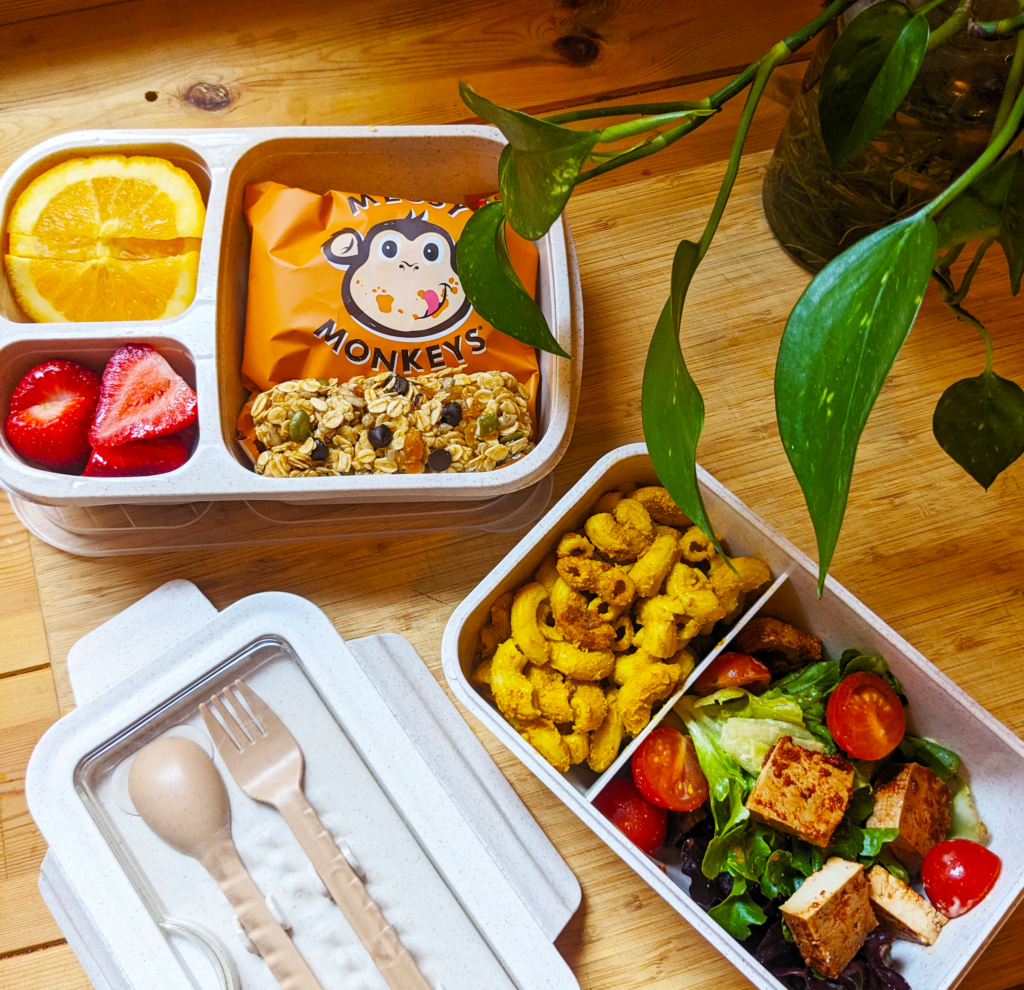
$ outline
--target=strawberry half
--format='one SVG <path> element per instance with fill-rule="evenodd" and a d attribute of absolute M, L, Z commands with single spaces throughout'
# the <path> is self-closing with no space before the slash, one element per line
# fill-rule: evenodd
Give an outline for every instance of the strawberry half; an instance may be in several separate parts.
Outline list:
<path fill-rule="evenodd" d="M 131 344 L 120 348 L 110 359 L 103 373 L 95 422 L 89 433 L 89 441 L 93 447 L 112 447 L 131 441 L 160 437 L 172 434 L 195 422 L 197 418 L 197 403 L 195 393 L 154 348 L 145 344 Z"/>
<path fill-rule="evenodd" d="M 90 454 L 89 432 L 97 405 L 101 382 L 100 377 L 92 370 L 69 360 L 51 360 L 35 366 L 21 380 L 12 393 L 5 425 L 7 440 L 16 452 L 47 467 L 63 470 L 80 468 Z"/>
<path fill-rule="evenodd" d="M 183 435 L 177 434 L 171 436 L 135 441 L 116 446 L 95 448 L 84 471 L 84 476 L 99 477 L 131 477 L 166 473 L 183 465 L 189 458 L 191 451 L 190 445 Z"/>

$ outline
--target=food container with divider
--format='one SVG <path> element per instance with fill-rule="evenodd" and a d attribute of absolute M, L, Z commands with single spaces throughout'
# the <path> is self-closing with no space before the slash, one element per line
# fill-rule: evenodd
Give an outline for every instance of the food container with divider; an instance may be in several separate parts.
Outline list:
<path fill-rule="evenodd" d="M 561 774 L 528 743 L 470 681 L 481 627 L 489 621 L 489 608 L 496 598 L 528 581 L 564 532 L 580 527 L 599 497 L 625 483 L 659 484 L 643 443 L 617 448 L 596 463 L 456 609 L 446 627 L 441 651 L 445 675 L 455 695 L 557 796 L 694 927 L 756 985 L 784 990 L 780 983 L 687 896 L 688 881 L 674 864 L 662 864 L 642 852 L 593 805 L 595 796 L 621 771 L 628 773 L 630 756 L 705 668 L 755 615 L 772 616 L 818 635 L 828 656 L 836 658 L 849 647 L 884 656 L 909 697 L 908 730 L 939 741 L 963 757 L 961 776 L 968 781 L 977 808 L 991 835 L 990 849 L 1000 857 L 1003 867 L 994 889 L 977 907 L 949 924 L 933 948 L 897 941 L 892 948 L 894 963 L 915 990 L 947 990 L 957 984 L 1024 896 L 1024 850 L 1016 839 L 1024 809 L 1024 743 L 986 711 L 832 578 L 826 579 L 823 595 L 818 598 L 816 565 L 698 466 L 698 479 L 711 522 L 730 555 L 759 557 L 770 566 L 773 581 L 702 659 L 675 696 L 667 701 L 606 772 L 598 775 L 583 764 Z"/>
<path fill-rule="evenodd" d="M 270 180 L 320 193 L 335 189 L 459 203 L 496 188 L 498 159 L 505 142 L 498 129 L 462 125 L 424 127 L 307 127 L 80 131 L 51 138 L 20 157 L 0 179 L 0 205 L 4 229 L 16 198 L 36 176 L 70 158 L 100 153 L 159 156 L 186 170 L 197 183 L 207 207 L 195 299 L 180 316 L 167 320 L 96 323 L 32 323 L 20 309 L 4 274 L 0 286 L 0 408 L 6 411 L 12 390 L 28 369 L 49 358 L 68 358 L 100 371 L 116 349 L 132 341 L 152 344 L 197 393 L 199 437 L 195 451 L 185 465 L 167 474 L 126 478 L 77 477 L 33 467 L 13 451 L 0 430 L 0 485 L 21 499 L 57 506 L 148 503 L 191 503 L 210 500 L 267 500 L 297 502 L 420 502 L 495 499 L 535 484 L 553 469 L 569 444 L 578 396 L 583 358 L 582 303 L 572 239 L 563 216 L 539 242 L 537 301 L 560 345 L 574 357 L 570 362 L 541 351 L 536 446 L 529 454 L 499 470 L 477 473 L 280 478 L 257 476 L 236 440 L 236 418 L 248 395 L 240 379 L 251 237 L 242 210 L 246 184 Z"/>

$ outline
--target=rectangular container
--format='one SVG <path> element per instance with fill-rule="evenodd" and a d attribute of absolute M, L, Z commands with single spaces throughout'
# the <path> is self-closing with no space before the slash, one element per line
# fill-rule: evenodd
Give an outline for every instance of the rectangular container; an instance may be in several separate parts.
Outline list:
<path fill-rule="evenodd" d="M 489 983 L 519 990 L 578 990 L 578 984 L 552 943 L 579 904 L 580 886 L 410 645 L 398 635 L 374 636 L 345 645 L 322 612 L 296 596 L 272 593 L 247 597 L 219 614 L 192 584 L 177 580 L 162 587 L 78 642 L 68 656 L 69 675 L 80 707 L 50 728 L 33 753 L 25 783 L 30 810 L 50 846 L 39 886 L 96 987 L 120 990 L 275 986 L 263 962 L 249 951 L 227 900 L 199 864 L 165 844 L 125 807 L 126 762 L 153 737 L 182 734 L 212 749 L 196 706 L 239 676 L 271 705 L 304 750 L 306 794 L 337 841 L 350 849 L 356 869 L 433 986 L 447 990 L 476 990 L 484 973 Z M 231 802 L 233 838 L 256 883 L 290 922 L 293 940 L 326 990 L 355 986 L 387 990 L 381 977 L 325 890 L 278 812 L 245 796 L 215 754 Z"/>
<path fill-rule="evenodd" d="M 574 358 L 569 362 L 541 351 L 537 446 L 529 455 L 500 470 L 484 473 L 355 476 L 279 479 L 256 475 L 235 439 L 237 415 L 248 395 L 240 380 L 251 238 L 241 207 L 246 184 L 270 180 L 323 193 L 330 189 L 455 202 L 497 188 L 497 162 L 506 140 L 496 128 L 462 125 L 423 127 L 320 127 L 80 131 L 51 138 L 22 155 L 0 179 L 0 213 L 3 231 L 16 198 L 34 178 L 68 158 L 98 153 L 160 156 L 186 170 L 196 181 L 207 207 L 195 300 L 182 315 L 169 320 L 98 323 L 32 323 L 19 308 L 4 273 L 0 279 L 0 409 L 6 410 L 13 387 L 32 366 L 48 358 L 67 357 L 101 372 L 111 353 L 128 342 L 148 342 L 157 348 L 198 394 L 199 446 L 185 466 L 167 474 L 133 478 L 82 478 L 31 467 L 12 450 L 0 430 L 0 485 L 23 499 L 54 505 L 170 503 L 226 499 L 347 502 L 418 501 L 494 498 L 529 486 L 553 470 L 569 443 L 578 397 L 583 355 L 582 302 L 571 236 L 564 216 L 541 240 L 537 300 L 557 340 Z"/>
<path fill-rule="evenodd" d="M 819 635 L 832 658 L 850 646 L 885 657 L 910 698 L 908 730 L 940 741 L 963 757 L 962 775 L 969 783 L 979 812 L 993 836 L 990 848 L 1002 859 L 1002 871 L 994 889 L 976 909 L 950 923 L 933 948 L 895 942 L 892 957 L 914 990 L 948 990 L 956 985 L 1024 896 L 1024 849 L 1017 839 L 1024 810 L 1024 744 L 838 583 L 827 577 L 822 598 L 816 595 L 817 566 L 698 466 L 698 478 L 710 519 L 732 556 L 757 556 L 770 564 L 773 582 L 698 665 L 674 698 L 668 701 L 605 773 L 598 775 L 584 765 L 561 774 L 527 743 L 469 680 L 480 628 L 489 621 L 489 606 L 500 595 L 529 581 L 544 555 L 553 549 L 562 533 L 578 528 L 600 496 L 624 483 L 659 484 L 644 444 L 619 447 L 600 460 L 549 512 L 456 609 L 446 627 L 441 650 L 445 675 L 455 695 L 558 796 L 561 800 L 693 926 L 758 987 L 785 988 L 690 899 L 678 869 L 667 874 L 654 859 L 644 854 L 592 805 L 593 799 L 711 660 L 726 648 L 739 630 L 756 613 L 768 614 Z"/>

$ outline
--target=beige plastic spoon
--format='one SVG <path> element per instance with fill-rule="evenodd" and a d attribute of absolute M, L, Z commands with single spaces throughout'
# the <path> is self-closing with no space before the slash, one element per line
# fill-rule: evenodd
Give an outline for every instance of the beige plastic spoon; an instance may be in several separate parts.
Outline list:
<path fill-rule="evenodd" d="M 231 836 L 230 805 L 224 783 L 212 760 L 199 744 L 182 737 L 164 737 L 149 744 L 137 754 L 128 773 L 128 791 L 133 804 L 151 830 L 176 850 L 199 860 L 220 886 L 247 933 L 283 990 L 323 990 L 313 974 L 268 907 L 241 860 Z"/>

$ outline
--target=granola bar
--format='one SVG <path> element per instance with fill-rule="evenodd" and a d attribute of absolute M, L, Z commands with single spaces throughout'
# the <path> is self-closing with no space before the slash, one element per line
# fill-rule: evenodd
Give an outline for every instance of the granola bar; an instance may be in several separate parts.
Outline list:
<path fill-rule="evenodd" d="M 334 379 L 301 379 L 282 383 L 256 396 L 251 411 L 260 452 L 255 465 L 256 473 L 271 477 L 305 477 L 365 474 L 471 472 L 488 471 L 517 459 L 533 449 L 533 428 L 527 407 L 528 391 L 511 373 L 494 371 L 471 373 L 448 369 L 407 379 L 392 373 L 355 377 L 344 382 Z"/>

